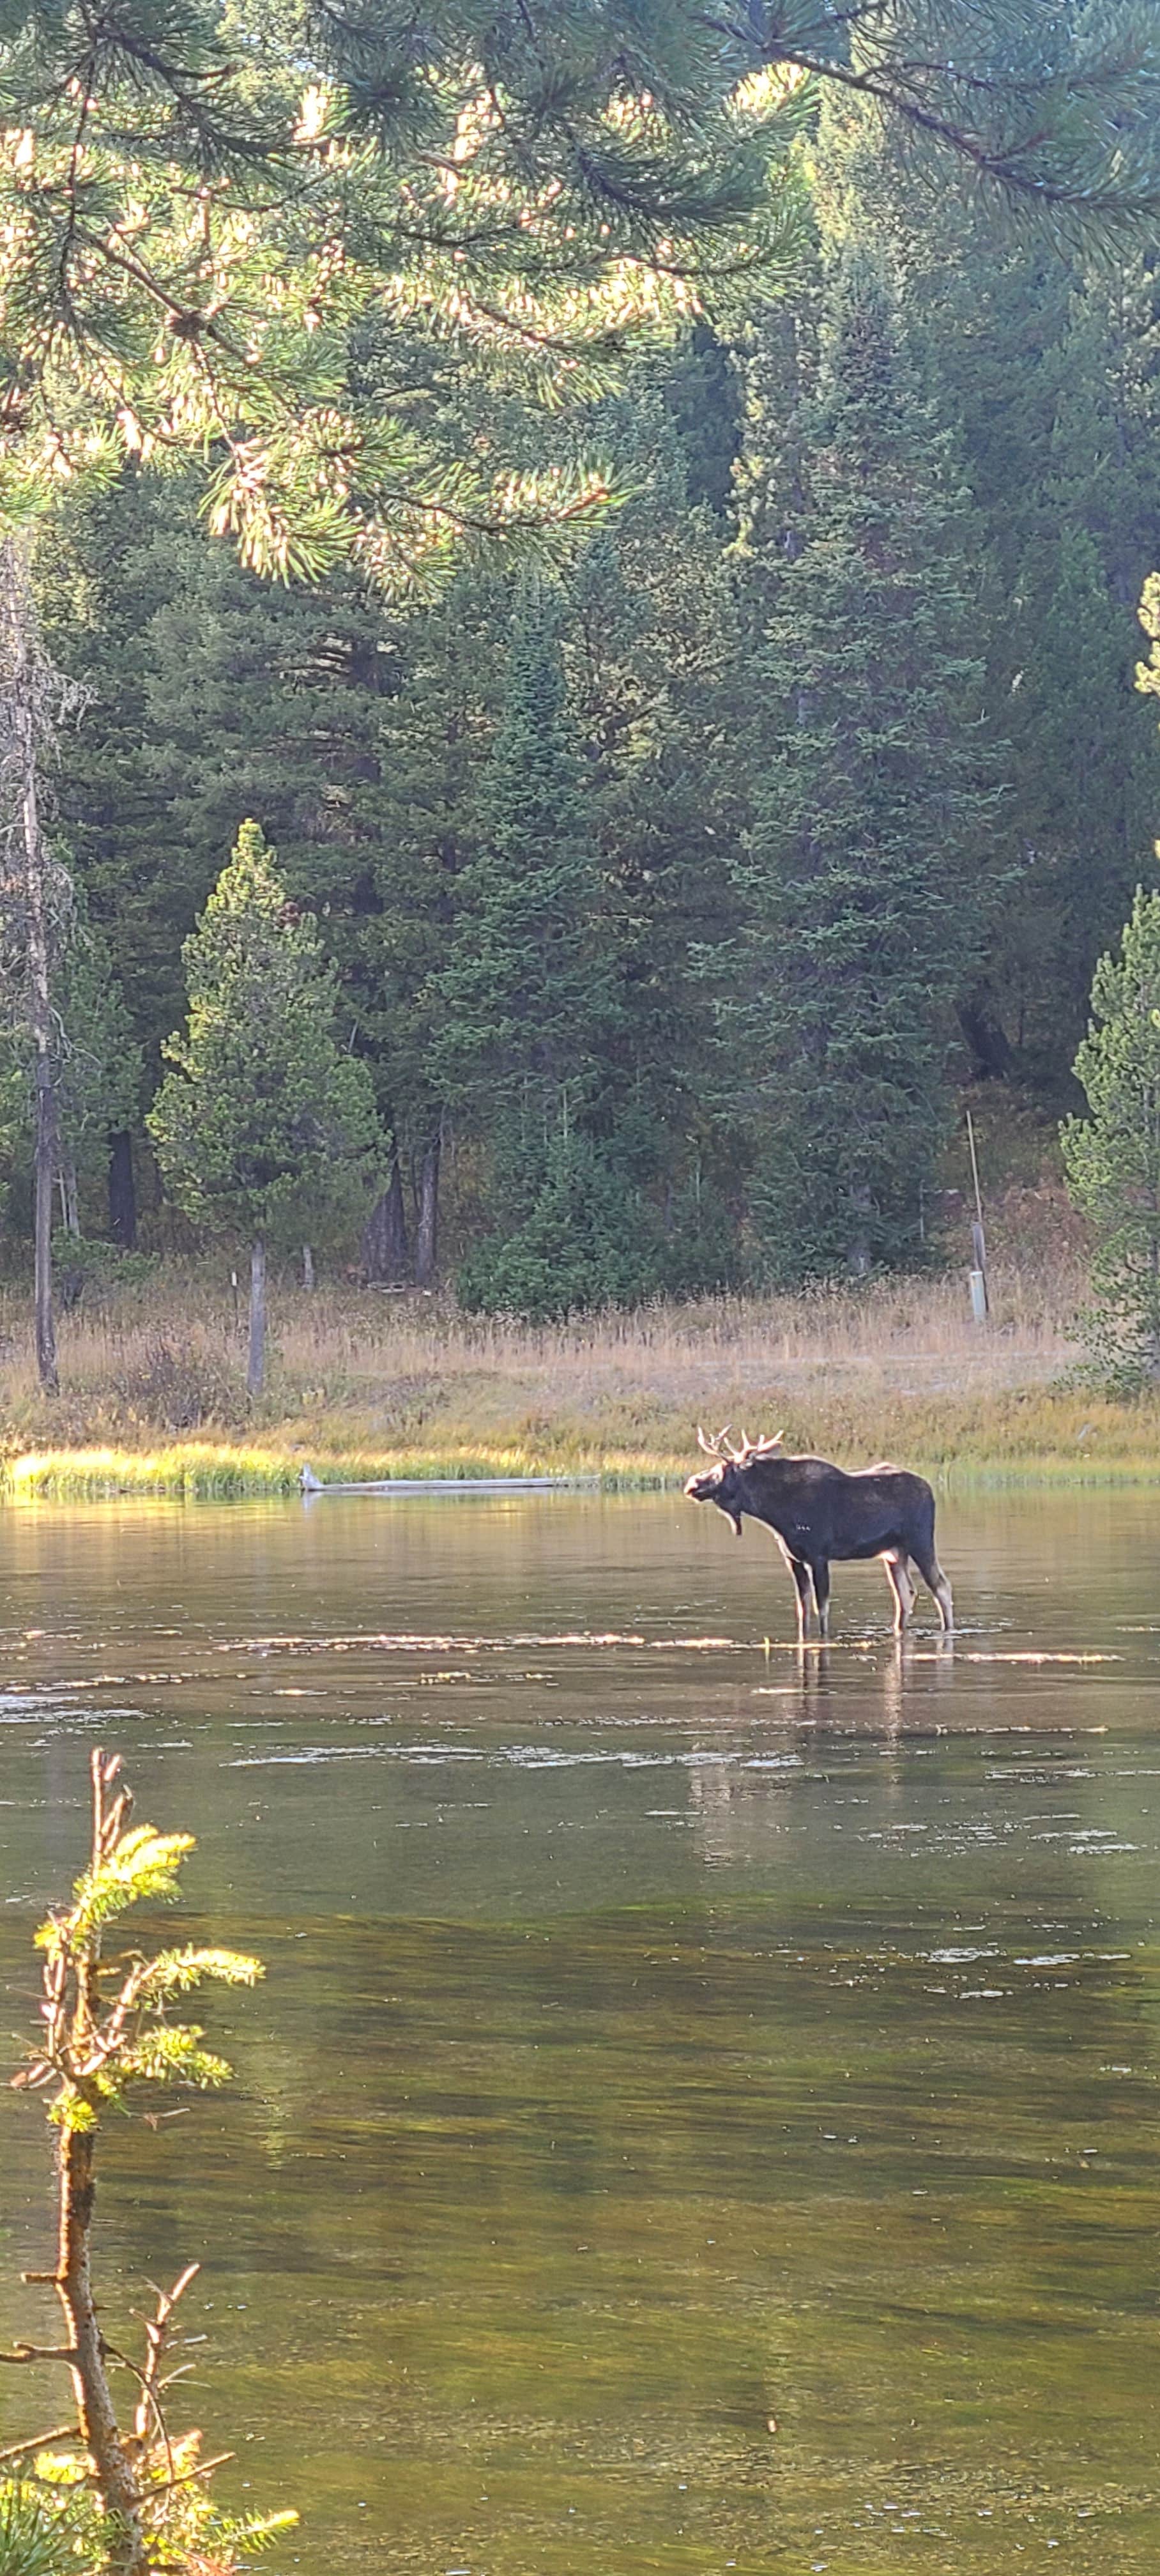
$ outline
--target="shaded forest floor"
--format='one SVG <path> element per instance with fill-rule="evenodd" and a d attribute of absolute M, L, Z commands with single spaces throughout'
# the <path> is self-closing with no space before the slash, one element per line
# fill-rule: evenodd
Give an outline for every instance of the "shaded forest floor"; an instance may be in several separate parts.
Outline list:
<path fill-rule="evenodd" d="M 890 1454 L 941 1472 L 1083 1476 L 1160 1473 L 1160 1403 L 1120 1406 L 1069 1382 L 1078 1354 L 1071 1332 L 1085 1283 L 1081 1248 L 1050 1227 L 1033 1242 L 1028 1225 L 1008 1227 L 992 1272 L 992 1322 L 972 1324 L 964 1271 L 794 1297 L 717 1298 L 545 1328 L 463 1317 L 440 1301 L 343 1286 L 275 1288 L 268 1393 L 251 1409 L 244 1394 L 244 1323 L 219 1272 L 168 1266 L 133 1287 L 108 1287 L 61 1321 L 61 1398 L 48 1402 L 36 1390 L 25 1296 L 10 1288 L 0 1302 L 0 1426 L 10 1493 L 152 1489 L 192 1493 L 289 1489 L 307 1460 L 318 1475 L 556 1473 L 648 1481 L 689 1472 L 698 1422 L 755 1434 L 784 1428 L 789 1446 L 819 1450 L 852 1465 Z"/>

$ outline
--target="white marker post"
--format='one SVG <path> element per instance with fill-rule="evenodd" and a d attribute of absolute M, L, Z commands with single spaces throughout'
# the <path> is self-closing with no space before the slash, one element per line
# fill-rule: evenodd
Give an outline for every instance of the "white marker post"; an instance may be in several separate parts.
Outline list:
<path fill-rule="evenodd" d="M 977 1156 L 972 1116 L 968 1109 L 966 1116 L 975 1201 L 975 1216 L 972 1222 L 972 1241 L 974 1265 L 969 1274 L 970 1295 L 973 1320 L 978 1324 L 985 1324 L 989 1317 L 989 1299 L 985 1241 Z"/>

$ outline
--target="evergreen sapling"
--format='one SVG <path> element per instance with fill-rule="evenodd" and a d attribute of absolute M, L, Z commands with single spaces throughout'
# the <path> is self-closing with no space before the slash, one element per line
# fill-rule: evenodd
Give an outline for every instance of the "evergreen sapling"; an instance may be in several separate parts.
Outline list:
<path fill-rule="evenodd" d="M 258 824 L 243 823 L 234 852 L 183 951 L 189 991 L 187 1029 L 170 1040 L 165 1051 L 173 1068 L 162 1084 L 148 1121 L 166 1183 L 187 1215 L 214 1231 L 246 1236 L 252 1246 L 248 1390 L 253 1399 L 264 1383 L 267 1245 L 285 1251 L 314 1239 L 316 1224 L 352 1210 L 372 1182 L 382 1151 L 366 1065 L 341 1050 L 335 1029 L 338 995 L 336 972 L 323 962 L 315 923 L 290 903 Z"/>
<path fill-rule="evenodd" d="M 1138 890 L 1118 953 L 1102 957 L 1093 980 L 1091 1025 L 1075 1059 L 1075 1072 L 1087 1095 L 1089 1116 L 1068 1118 L 1060 1131 L 1070 1195 L 1096 1231 L 1091 1302 L 1082 1325 L 1097 1374 L 1124 1393 L 1160 1383 L 1160 891 Z"/>

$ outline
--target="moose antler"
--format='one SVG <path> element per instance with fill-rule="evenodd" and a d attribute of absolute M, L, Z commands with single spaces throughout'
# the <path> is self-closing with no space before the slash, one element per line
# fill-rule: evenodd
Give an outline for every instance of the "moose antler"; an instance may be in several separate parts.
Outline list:
<path fill-rule="evenodd" d="M 707 1437 L 702 1427 L 697 1425 L 697 1440 L 700 1447 L 705 1453 L 717 1459 L 726 1457 L 735 1460 L 742 1454 L 728 1443 L 727 1436 L 730 1425 L 726 1424 L 719 1433 L 712 1438 Z"/>
<path fill-rule="evenodd" d="M 737 1448 L 727 1438 L 729 1426 L 725 1425 L 715 1437 L 709 1438 L 698 1424 L 697 1437 L 699 1447 L 709 1455 L 717 1459 L 727 1458 L 735 1463 L 770 1455 L 780 1448 L 784 1439 L 784 1430 L 780 1429 L 775 1435 L 751 1441 L 744 1430 L 741 1436 L 741 1445 Z"/>

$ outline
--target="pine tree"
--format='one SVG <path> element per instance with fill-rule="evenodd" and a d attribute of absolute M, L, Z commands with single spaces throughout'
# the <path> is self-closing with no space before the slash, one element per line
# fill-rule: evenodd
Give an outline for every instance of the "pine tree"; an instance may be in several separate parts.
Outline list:
<path fill-rule="evenodd" d="M 360 1038 L 373 1065 L 382 1114 L 397 1147 L 386 1191 L 372 1213 L 363 1242 L 367 1273 L 431 1284 L 436 1273 L 441 1227 L 444 1142 L 451 1123 L 445 1084 L 456 1074 L 447 1061 L 443 975 L 467 941 L 473 868 L 480 854 L 491 758 L 501 718 L 513 604 L 510 584 L 464 566 L 443 597 L 392 625 L 389 636 L 391 686 L 379 710 L 375 823 L 367 871 L 340 924 L 334 897 L 327 932 L 344 938 L 344 990 L 357 1003 Z M 469 1097 L 456 1090 L 456 1116 L 470 1138 L 474 1115 Z"/>
<path fill-rule="evenodd" d="M 440 403 L 415 404 L 415 350 L 450 350 L 461 373 L 564 392 L 596 381 L 628 334 L 677 322 L 701 294 L 718 309 L 758 274 L 783 279 L 801 249 L 800 192 L 792 145 L 818 91 L 856 92 L 919 148 L 931 139 L 1000 198 L 1038 209 L 1059 229 L 1153 222 L 1160 197 L 1160 49 L 1150 0 L 1044 12 L 1043 0 L 992 0 L 969 9 L 927 0 L 709 13 L 692 0 L 557 0 L 551 11 L 496 10 L 489 0 L 451 0 L 423 18 L 389 0 L 316 11 L 227 0 L 110 0 L 97 16 L 79 0 L 15 3 L 6 25 L 0 165 L 0 282 L 7 386 L 2 497 L 25 520 L 71 476 L 108 476 L 127 453 L 154 462 L 212 454 L 212 523 L 266 570 L 317 572 L 351 551 L 400 588 L 486 530 L 565 520 L 598 496 L 592 472 L 518 482 L 494 443 L 465 454 Z M 350 347 L 373 316 L 401 355 L 387 398 L 360 405 L 347 373 Z"/>
<path fill-rule="evenodd" d="M 163 1083 L 148 1121 L 166 1183 L 193 1221 L 250 1238 L 252 1249 L 248 1391 L 258 1395 L 264 1376 L 266 1244 L 283 1248 L 309 1240 L 320 1217 L 333 1219 L 373 1164 L 378 1141 L 371 1088 L 364 1066 L 340 1050 L 335 1033 L 337 978 L 323 963 L 315 924 L 290 905 L 259 826 L 243 823 L 233 854 L 183 952 L 189 992 L 188 1027 L 165 1048 L 173 1068 Z"/>
<path fill-rule="evenodd" d="M 1160 753 L 1131 702 L 1135 604 L 1155 555 L 1160 503 L 1157 428 L 1157 298 L 1150 254 L 1130 249 L 1094 260 L 1079 243 L 1066 254 L 1025 228 L 1005 227 L 985 199 L 932 190 L 924 207 L 910 172 L 880 153 L 871 185 L 905 251 L 908 309 L 916 350 L 950 428 L 973 508 L 980 653 L 986 664 L 985 707 L 1008 790 L 994 847 L 989 925 L 970 987 L 958 997 L 959 1021 L 973 1071 L 982 1076 L 1010 1075 L 1054 1096 L 1068 1087 L 1097 955 L 1118 933 L 1136 883 L 1150 870 Z"/>
<path fill-rule="evenodd" d="M 181 944 L 211 889 L 244 812 L 266 809 L 257 791 L 233 802 L 224 791 L 213 805 L 205 792 L 205 770 L 212 760 L 224 774 L 230 750 L 247 749 L 261 716 L 239 687 L 248 727 L 215 747 L 201 661 L 215 651 L 231 582 L 244 588 L 252 611 L 268 596 L 263 585 L 241 574 L 226 549 L 208 543 L 196 523 L 196 492 L 185 477 L 163 482 L 130 468 L 106 492 L 73 494 L 42 535 L 36 566 L 45 630 L 54 652 L 87 694 L 84 722 L 62 740 L 58 768 L 60 812 L 89 921 L 108 939 L 133 1029 L 155 1080 L 161 1045 L 182 1009 Z M 268 653 L 267 702 L 275 697 L 279 665 Z M 257 616 L 259 649 L 269 641 Z M 180 655 L 182 687 L 172 669 Z"/>
<path fill-rule="evenodd" d="M 729 1076 L 750 1103 L 759 1221 L 771 1267 L 782 1277 L 865 1269 L 911 1258 L 920 1241 L 924 1185 L 932 1181 L 946 1118 L 945 1068 L 952 997 L 964 978 L 974 940 L 972 870 L 997 807 L 978 728 L 981 689 L 963 544 L 963 510 L 945 439 L 917 380 L 887 249 L 871 240 L 842 247 L 831 268 L 818 392 L 795 468 L 785 534 L 766 521 L 782 560 L 759 575 L 770 599 L 752 684 L 758 704 L 751 844 L 739 880 L 747 917 L 720 1009 Z"/>
<path fill-rule="evenodd" d="M 461 0 L 425 21 L 380 0 L 322 13 L 221 0 L 113 0 L 100 17 L 69 0 L 54 10 L 16 6 L 4 45 L 0 279 L 8 384 L 2 501 L 25 517 L 81 474 L 106 481 L 126 454 L 152 464 L 211 457 L 210 519 L 255 567 L 285 575 L 319 571 L 352 553 L 399 590 L 487 535 L 563 523 L 601 498 L 593 471 L 515 478 L 497 442 L 463 447 L 455 402 L 413 400 L 425 376 L 504 382 L 559 393 L 598 379 L 626 335 L 677 322 L 704 278 L 719 297 L 770 259 L 783 270 L 796 240 L 798 192 L 785 156 L 801 113 L 783 89 L 744 89 L 754 49 L 706 27 L 688 0 L 570 0 L 538 20 Z M 364 404 L 349 369 L 353 345 L 376 328 L 392 379 Z"/>
<path fill-rule="evenodd" d="M 69 876 L 47 830 L 48 785 L 61 729 L 77 712 L 78 694 L 44 650 L 31 577 L 30 544 L 8 537 L 0 547 L 0 906 L 3 918 L 3 1003 L 31 1063 L 34 1143 L 34 1311 L 38 1375 L 43 1393 L 59 1393 L 53 1298 L 51 1243 L 53 1200 L 60 1159 L 56 988 L 72 892 Z"/>
<path fill-rule="evenodd" d="M 104 935 L 86 922 L 82 900 L 61 965 L 57 1001 L 57 1093 L 60 1190 L 65 1227 L 73 1235 L 81 1233 L 78 1180 L 107 1174 L 112 1137 L 130 1132 L 138 1123 L 142 1107 L 143 1063 Z"/>
<path fill-rule="evenodd" d="M 401 990 L 390 935 L 399 912 L 396 946 L 422 980 L 410 922 L 423 911 L 422 858 L 408 832 L 408 785 L 422 766 L 415 733 L 431 729 L 427 692 L 433 666 L 421 639 L 434 624 L 456 641 L 471 580 L 462 575 L 450 601 L 395 619 L 341 566 L 313 586 L 263 583 L 198 528 L 192 487 L 128 474 L 111 493 L 80 498 L 52 529 L 41 585 L 49 634 L 89 696 L 85 725 L 62 741 L 59 797 L 90 919 L 110 940 L 134 1035 L 155 1083 L 161 1048 L 182 1007 L 181 943 L 206 900 L 243 816 L 257 810 L 266 818 L 290 895 L 315 912 L 325 952 L 340 972 L 345 1030 L 371 1069 L 382 1123 L 404 1150 L 438 1132 L 438 1115 L 424 1102 L 412 1119 L 412 1089 L 421 1089 L 423 1030 L 414 1026 L 413 989 Z M 120 1234 L 114 1200 L 131 1139 L 118 1130 L 110 1159 L 110 1217 Z M 417 658 L 424 659 L 424 686 L 400 707 Z M 489 636 L 479 662 L 492 673 L 496 656 Z"/>
<path fill-rule="evenodd" d="M 614 1139 L 598 1134 L 606 1055 L 616 1036 L 616 1000 L 591 793 L 583 771 L 561 654 L 562 599 L 557 589 L 535 576 L 522 583 L 513 624 L 504 710 L 481 799 L 478 848 L 459 882 L 458 941 L 445 971 L 432 979 L 433 1056 L 447 1102 L 491 1149 L 493 1226 L 460 1275 L 470 1303 L 541 1316 L 620 1298 L 647 1283 L 647 1256 L 636 1191 Z"/>
<path fill-rule="evenodd" d="M 1119 925 L 1152 852 L 1145 822 L 1148 773 L 1160 793 L 1160 769 L 1131 696 L 1132 620 L 1114 595 L 1095 538 L 1079 516 L 1062 520 L 1028 567 L 1018 619 L 1029 654 L 1010 704 L 1011 792 L 1007 818 L 1018 834 L 1022 868 L 998 920 L 992 978 L 1001 1017 L 1013 1040 L 1014 1062 L 1046 1092 L 1058 1095 L 1083 1027 L 1095 957 Z"/>
<path fill-rule="evenodd" d="M 1076 1055 L 1075 1072 L 1088 1098 L 1089 1118 L 1070 1118 L 1060 1130 L 1070 1193 L 1095 1230 L 1097 1241 L 1092 1273 L 1093 1299 L 1084 1326 L 1099 1372 L 1125 1391 L 1160 1382 L 1160 894 L 1139 889 L 1118 952 L 1101 958 L 1093 982 L 1089 1033 Z"/>
<path fill-rule="evenodd" d="M 1157 455 L 1160 337 L 1154 280 L 1135 261 L 1110 271 L 1081 267 L 1046 371 L 1053 383 L 1051 437 L 1042 465 L 1017 509 L 1024 531 L 1022 561 L 1000 628 L 1014 684 L 1007 698 L 1013 792 L 1009 810 L 1027 877 L 1026 894 L 1000 918 L 1001 961 L 994 982 L 1023 1067 L 1047 1089 L 1062 1087 L 1082 1031 L 1095 960 L 1117 934 L 1137 883 L 1151 870 L 1154 818 L 1160 787 L 1160 747 L 1133 702 L 1137 602 L 1154 558 L 1160 501 Z"/>
<path fill-rule="evenodd" d="M 532 1172 L 560 1123 L 565 1101 L 573 1123 L 592 1093 L 609 1008 L 607 970 L 599 939 L 599 873 L 575 740 L 568 714 L 560 647 L 561 601 L 555 587 L 532 575 L 523 585 L 512 630 L 504 714 L 491 757 L 479 815 L 480 848 L 462 874 L 458 944 L 445 968 L 431 979 L 442 1022 L 433 1039 L 433 1056 L 445 1097 L 478 1127 L 506 1138 L 515 1193 L 522 1191 L 520 1165 Z"/>
<path fill-rule="evenodd" d="M 603 406 L 597 425 L 634 497 L 590 540 L 566 578 L 568 613 L 563 639 L 570 700 L 583 751 L 587 800 L 599 846 L 604 931 L 614 1002 L 588 1123 L 631 1185 L 646 1194 L 652 1221 L 637 1222 L 641 1284 L 691 1289 L 720 1286 L 736 1267 L 736 1224 L 727 1204 L 739 1177 L 728 1127 L 714 1121 L 708 1097 L 712 1020 L 706 988 L 693 963 L 704 942 L 723 936 L 730 899 L 727 855 L 738 825 L 738 660 L 724 550 L 730 527 L 706 500 L 690 506 L 703 460 L 668 410 L 668 377 L 642 368 L 617 404 Z"/>

